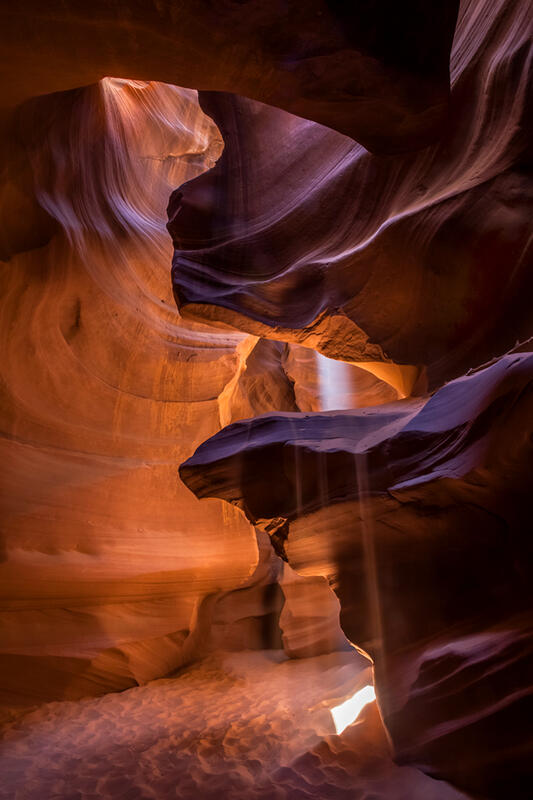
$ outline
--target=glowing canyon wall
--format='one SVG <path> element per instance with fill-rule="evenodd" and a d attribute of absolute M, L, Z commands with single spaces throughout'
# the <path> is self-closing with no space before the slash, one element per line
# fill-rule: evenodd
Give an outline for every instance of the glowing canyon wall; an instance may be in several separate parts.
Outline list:
<path fill-rule="evenodd" d="M 256 102 L 220 93 L 200 93 L 200 104 L 219 126 L 227 145 L 214 170 L 176 190 L 170 205 L 170 230 L 175 241 L 174 276 L 175 293 L 182 312 L 194 318 L 226 322 L 260 335 L 304 343 L 332 357 L 354 362 L 392 362 L 426 369 L 431 389 L 498 355 L 532 335 L 529 298 L 532 293 L 530 219 L 532 201 L 528 170 L 530 141 L 527 123 L 530 106 L 530 4 L 474 1 L 462 3 L 450 61 L 452 88 L 449 116 L 436 143 L 417 152 L 395 157 L 369 152 L 348 137 Z"/>
<path fill-rule="evenodd" d="M 171 187 L 211 165 L 223 146 L 215 126 L 200 112 L 194 92 L 156 84 L 129 84 L 107 79 L 98 85 L 33 101 L 23 114 L 33 120 L 31 158 L 37 199 L 62 228 L 48 246 L 18 255 L 2 266 L 3 433 L 2 444 L 3 507 L 2 612 L 2 693 L 7 704 L 117 690 L 168 672 L 190 656 L 201 621 L 200 601 L 209 593 L 231 588 L 247 577 L 258 556 L 248 525 L 216 501 L 203 510 L 176 479 L 176 465 L 197 442 L 220 429 L 218 398 L 239 367 L 239 334 L 213 337 L 203 326 L 183 325 L 172 301 L 167 277 L 169 252 L 163 213 Z"/>
<path fill-rule="evenodd" d="M 189 318 L 233 325 L 254 334 L 304 344 L 372 371 L 397 369 L 405 387 L 400 402 L 343 414 L 268 415 L 231 425 L 202 445 L 180 469 L 181 477 L 199 497 L 219 497 L 242 508 L 248 518 L 270 530 L 278 550 L 301 575 L 323 575 L 334 587 L 341 604 L 341 626 L 349 639 L 373 655 L 378 702 L 398 760 L 485 797 L 526 797 L 530 790 L 530 763 L 532 558 L 528 519 L 531 466 L 532 294 L 530 144 L 531 10 L 526 3 L 463 2 L 460 9 L 450 61 L 451 93 L 449 116 L 436 143 L 417 152 L 393 156 L 368 150 L 335 132 L 248 99 L 217 93 L 200 93 L 201 106 L 218 124 L 227 146 L 214 169 L 175 191 L 168 211 L 175 248 L 173 278 L 177 304 Z"/>
<path fill-rule="evenodd" d="M 530 514 L 533 348 L 531 228 L 531 7 L 525 0 L 462 0 L 342 3 L 337 0 L 186 2 L 30 2 L 0 11 L 4 42 L 0 112 L 1 450 L 0 701 L 7 709 L 122 690 L 172 673 L 218 650 L 278 649 L 292 659 L 361 649 L 361 669 L 372 659 L 379 709 L 387 731 L 372 729 L 384 752 L 388 735 L 396 760 L 481 798 L 526 798 L 531 786 L 531 573 Z"/>
<path fill-rule="evenodd" d="M 201 505 L 178 479 L 177 467 L 200 442 L 230 422 L 272 410 L 297 411 L 320 407 L 318 367 L 313 351 L 182 320 L 174 304 L 169 273 L 172 249 L 165 227 L 165 210 L 172 188 L 213 166 L 223 147 L 218 128 L 200 111 L 195 92 L 163 84 L 105 79 L 97 85 L 29 100 L 16 115 L 35 202 L 41 220 L 47 217 L 51 243 L 14 256 L 2 265 L 2 522 L 1 697 L 7 707 L 121 689 L 164 675 L 220 645 L 237 649 L 285 644 L 290 652 L 328 652 L 344 642 L 338 623 L 338 602 L 322 579 L 301 580 L 275 555 L 265 534 L 257 534 L 238 512 L 215 500 Z M 349 405 L 397 395 L 394 388 L 353 366 L 345 403 Z M 321 587 L 326 608 L 315 614 L 301 592 L 291 604 L 295 583 Z M 4 217 L 5 244 L 16 242 L 11 216 Z"/>

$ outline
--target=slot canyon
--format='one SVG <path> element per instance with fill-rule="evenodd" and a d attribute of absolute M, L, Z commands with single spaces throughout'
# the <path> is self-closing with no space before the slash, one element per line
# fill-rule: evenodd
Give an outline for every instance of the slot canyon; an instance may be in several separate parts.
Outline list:
<path fill-rule="evenodd" d="M 530 800 L 533 796 L 533 303 L 532 60 L 533 7 L 529 0 L 103 0 L 29 0 L 0 6 L 0 277 L 1 283 L 0 800 Z"/>

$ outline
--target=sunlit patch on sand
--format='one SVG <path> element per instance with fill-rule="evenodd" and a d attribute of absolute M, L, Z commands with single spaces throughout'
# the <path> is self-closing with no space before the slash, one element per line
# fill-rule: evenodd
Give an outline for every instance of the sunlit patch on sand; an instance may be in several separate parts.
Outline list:
<path fill-rule="evenodd" d="M 367 685 L 341 704 L 332 708 L 331 713 L 335 726 L 337 734 L 341 734 L 346 728 L 355 721 L 365 706 L 376 699 L 374 685 Z"/>

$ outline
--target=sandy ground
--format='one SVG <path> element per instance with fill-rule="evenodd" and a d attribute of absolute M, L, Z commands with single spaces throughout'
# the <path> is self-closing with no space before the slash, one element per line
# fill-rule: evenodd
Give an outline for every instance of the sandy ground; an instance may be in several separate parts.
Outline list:
<path fill-rule="evenodd" d="M 154 681 L 144 686 L 94 699 L 48 704 L 16 718 L 4 728 L 0 761 L 0 799 L 11 800 L 88 800 L 111 798 L 127 800 L 164 800 L 171 797 L 186 800 L 298 800 L 312 797 L 327 800 L 458 800 L 465 797 L 443 782 L 435 781 L 410 768 L 396 766 L 391 759 L 375 702 L 367 706 L 357 721 L 337 737 L 329 709 L 368 683 L 368 671 L 361 672 L 360 663 L 347 652 L 299 660 L 287 660 L 280 651 L 217 654 L 172 678 Z"/>

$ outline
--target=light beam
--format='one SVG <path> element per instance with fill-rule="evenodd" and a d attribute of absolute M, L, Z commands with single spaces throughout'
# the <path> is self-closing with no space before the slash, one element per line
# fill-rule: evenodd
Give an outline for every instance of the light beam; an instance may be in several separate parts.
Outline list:
<path fill-rule="evenodd" d="M 337 733 L 339 736 L 344 730 L 347 727 L 355 721 L 364 707 L 369 703 L 375 700 L 376 697 L 373 685 L 367 685 L 341 704 L 330 709 Z"/>

